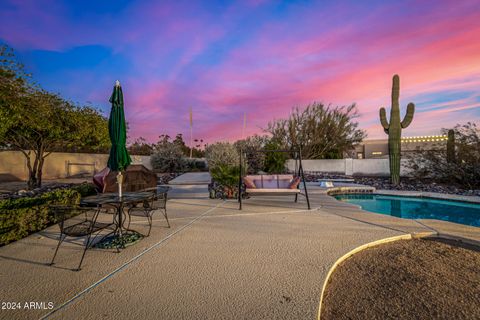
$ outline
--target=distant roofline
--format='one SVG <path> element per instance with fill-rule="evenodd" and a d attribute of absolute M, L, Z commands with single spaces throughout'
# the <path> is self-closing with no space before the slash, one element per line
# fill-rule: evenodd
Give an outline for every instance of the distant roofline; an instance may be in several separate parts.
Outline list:
<path fill-rule="evenodd" d="M 446 140 L 448 139 L 447 135 L 430 135 L 426 136 L 410 136 L 402 137 L 401 139 L 402 141 L 406 140 L 409 142 L 435 142 L 430 140 L 433 140 L 431 139 L 441 140 L 439 141 Z M 385 139 L 366 139 L 359 143 L 359 145 L 364 144 L 386 143 L 388 143 L 388 138 L 383 138 Z"/>

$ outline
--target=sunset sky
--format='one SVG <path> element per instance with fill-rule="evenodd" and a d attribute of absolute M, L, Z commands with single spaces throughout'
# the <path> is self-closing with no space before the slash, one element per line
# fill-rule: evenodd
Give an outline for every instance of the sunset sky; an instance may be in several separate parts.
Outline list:
<path fill-rule="evenodd" d="M 188 109 L 193 108 L 194 136 L 208 141 L 240 139 L 242 131 L 243 113 L 247 114 L 247 134 L 260 133 L 271 119 L 287 117 L 293 106 L 302 107 L 314 101 L 335 105 L 357 104 L 361 113 L 360 126 L 368 131 L 369 138 L 386 138 L 379 123 L 378 109 L 382 106 L 390 107 L 391 77 L 396 73 L 400 74 L 401 85 L 400 105 L 404 114 L 408 102 L 414 102 L 417 108 L 413 122 L 404 132 L 405 136 L 438 134 L 441 128 L 480 119 L 480 1 L 279 1 L 257 0 L 229 1 L 106 1 L 2 0 L 0 4 L 0 41 L 14 48 L 19 58 L 41 86 L 81 104 L 91 104 L 100 108 L 107 116 L 110 109 L 108 101 L 115 80 L 120 80 L 124 91 L 126 112 L 130 138 L 142 136 L 153 143 L 163 134 L 189 133 Z"/>

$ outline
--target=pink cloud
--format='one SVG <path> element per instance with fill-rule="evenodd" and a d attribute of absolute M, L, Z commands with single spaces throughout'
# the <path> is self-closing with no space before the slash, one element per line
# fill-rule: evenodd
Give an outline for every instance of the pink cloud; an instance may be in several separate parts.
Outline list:
<path fill-rule="evenodd" d="M 254 0 L 247 3 L 233 3 L 218 13 L 211 12 L 198 3 L 162 2 L 142 2 L 132 4 L 114 15 L 99 16 L 97 25 L 89 24 L 90 16 L 69 22 L 68 9 L 51 1 L 49 10 L 41 10 L 45 3 L 30 1 L 21 5 L 13 1 L 10 9 L 0 13 L 0 18 L 7 28 L 0 28 L 0 37 L 15 46 L 55 50 L 86 44 L 102 44 L 127 58 L 133 71 L 126 75 L 125 92 L 128 119 L 132 136 L 144 136 L 152 140 L 164 132 L 188 134 L 188 107 L 194 108 L 196 134 L 210 141 L 218 139 L 237 139 L 241 133 L 242 118 L 245 111 L 249 117 L 248 134 L 258 133 L 274 118 L 286 117 L 293 106 L 303 106 L 314 101 L 343 105 L 357 103 L 361 114 L 359 120 L 372 138 L 385 136 L 378 123 L 378 107 L 390 105 L 391 76 L 397 72 L 401 78 L 401 105 L 403 109 L 410 100 L 417 104 L 417 113 L 408 133 L 436 130 L 478 116 L 478 95 L 467 93 L 478 91 L 480 58 L 480 12 L 476 10 L 474 1 L 388 3 L 368 10 L 358 3 L 346 4 L 289 5 L 282 19 L 248 20 L 250 15 L 270 9 L 271 3 Z M 111 88 L 112 79 L 94 70 L 71 74 L 72 78 L 98 83 L 102 91 L 92 90 L 87 94 L 89 99 L 104 101 Z M 464 92 L 461 98 L 445 95 L 453 92 Z M 443 101 L 433 100 L 432 95 L 444 97 Z M 248 36 L 241 37 L 243 28 L 247 29 Z M 27 21 L 19 27 L 14 20 Z M 38 32 L 35 28 L 41 25 L 45 32 Z M 208 57 L 218 55 L 218 61 Z M 248 23 L 256 23 L 250 29 Z"/>

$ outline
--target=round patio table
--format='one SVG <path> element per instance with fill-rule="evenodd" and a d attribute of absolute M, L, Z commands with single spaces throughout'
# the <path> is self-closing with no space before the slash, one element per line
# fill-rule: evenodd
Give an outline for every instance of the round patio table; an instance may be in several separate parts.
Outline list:
<path fill-rule="evenodd" d="M 140 191 L 142 192 L 124 192 L 121 198 L 117 193 L 106 193 L 100 194 L 93 196 L 89 196 L 81 199 L 81 205 L 88 206 L 94 206 L 100 208 L 104 205 L 108 205 L 114 207 L 116 212 L 115 213 L 118 219 L 114 219 L 116 226 L 115 234 L 119 237 L 122 237 L 123 229 L 123 224 L 122 220 L 124 207 L 137 204 L 149 199 L 153 196 L 153 192 Z"/>

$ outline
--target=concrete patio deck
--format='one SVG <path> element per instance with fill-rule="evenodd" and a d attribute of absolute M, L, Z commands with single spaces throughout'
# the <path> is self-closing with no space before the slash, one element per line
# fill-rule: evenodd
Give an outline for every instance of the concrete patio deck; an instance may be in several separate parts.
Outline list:
<path fill-rule="evenodd" d="M 106 250 L 88 250 L 81 272 L 74 272 L 66 268 L 74 268 L 81 254 L 80 247 L 68 244 L 61 250 L 53 267 L 46 266 L 55 250 L 58 227 L 54 226 L 24 239 L 0 248 L 1 301 L 21 302 L 22 308 L 16 310 L 0 310 L 0 319 L 36 319 L 46 316 L 50 319 L 261 319 L 315 319 L 323 283 L 329 269 L 342 255 L 363 244 L 384 238 L 403 234 L 445 230 L 480 241 L 479 229 L 440 221 L 419 222 L 365 212 L 353 206 L 339 202 L 319 190 L 311 193 L 312 211 L 307 211 L 305 202 L 293 203 L 293 199 L 277 198 L 252 198 L 244 202 L 244 210 L 238 211 L 237 202 L 203 199 L 173 199 L 168 202 L 168 210 L 172 229 L 165 228 L 165 223 L 158 214 L 150 236 L 118 253 Z M 23 308 L 24 302 L 52 302 L 55 309 L 31 310 Z"/>

